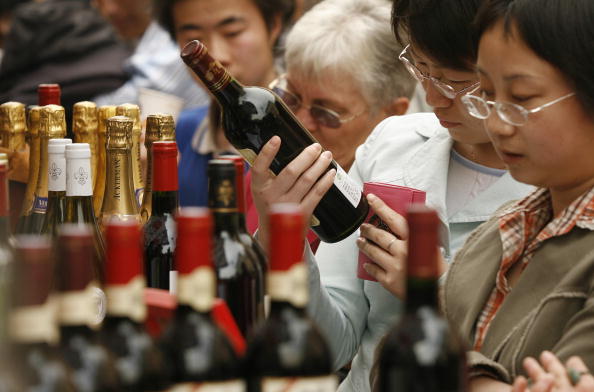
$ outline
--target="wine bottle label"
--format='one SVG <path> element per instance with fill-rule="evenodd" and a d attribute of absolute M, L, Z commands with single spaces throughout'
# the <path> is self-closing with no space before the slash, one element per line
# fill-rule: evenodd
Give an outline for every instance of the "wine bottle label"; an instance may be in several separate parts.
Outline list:
<path fill-rule="evenodd" d="M 297 377 L 277 378 L 271 377 L 262 379 L 261 388 L 261 392 L 335 392 L 338 387 L 338 381 L 336 376 L 328 375 L 330 376 L 312 377 Z"/>
<path fill-rule="evenodd" d="M 35 199 L 33 205 L 33 213 L 39 213 L 43 214 L 45 213 L 47 209 L 48 199 L 47 197 L 42 197 L 35 195 Z"/>
<path fill-rule="evenodd" d="M 189 274 L 182 274 L 178 275 L 178 302 L 182 304 L 188 305 L 200 312 L 210 311 L 214 303 L 214 297 L 216 290 L 216 279 L 215 274 L 211 267 L 199 267 Z"/>
<path fill-rule="evenodd" d="M 68 177 L 66 181 L 66 190 L 67 196 L 90 196 L 93 194 L 92 185 L 93 187 L 90 159 L 86 158 L 87 159 L 69 159 L 67 170 Z"/>
<path fill-rule="evenodd" d="M 209 197 L 209 206 L 212 211 L 226 213 L 238 212 L 237 200 L 234 181 L 227 179 L 222 179 L 216 183 L 214 180 L 209 183 L 209 186 L 213 186 L 215 190 L 214 197 Z"/>
<path fill-rule="evenodd" d="M 107 299 L 107 314 L 114 316 L 120 316 L 127 317 L 137 322 L 143 322 L 146 317 L 146 306 L 144 300 L 144 295 L 145 281 L 143 276 L 137 276 L 128 283 L 124 285 L 111 285 L 107 286 L 105 292 Z"/>
<path fill-rule="evenodd" d="M 50 154 L 50 158 L 48 164 L 48 191 L 66 191 L 66 160 L 63 156 L 61 157 L 56 154 Z"/>
<path fill-rule="evenodd" d="M 169 389 L 168 388 L 168 392 L 242 392 L 246 391 L 245 381 L 241 380 L 231 380 L 233 381 L 217 382 L 195 383 L 184 383 L 178 384 Z"/>
<path fill-rule="evenodd" d="M 91 282 L 84 291 L 72 291 L 60 293 L 57 300 L 58 304 L 58 322 L 62 325 L 85 325 L 92 328 L 97 328 L 103 319 L 105 306 L 105 296 L 96 282 Z"/>
<path fill-rule="evenodd" d="M 11 338 L 14 342 L 25 343 L 46 342 L 50 344 L 54 344 L 58 342 L 59 334 L 56 323 L 56 302 L 51 296 L 43 305 L 22 307 L 13 310 L 10 316 L 9 323 L 9 329 Z"/>
<path fill-rule="evenodd" d="M 348 175 L 337 163 L 337 170 L 336 175 L 334 180 L 334 184 L 354 207 L 358 206 L 361 199 L 362 191 L 362 187 L 348 176 Z"/>
<path fill-rule="evenodd" d="M 308 301 L 307 266 L 304 262 L 294 264 L 291 269 L 284 271 L 278 271 L 270 270 L 267 277 L 268 289 L 271 301 L 288 302 L 297 307 L 305 307 Z"/>

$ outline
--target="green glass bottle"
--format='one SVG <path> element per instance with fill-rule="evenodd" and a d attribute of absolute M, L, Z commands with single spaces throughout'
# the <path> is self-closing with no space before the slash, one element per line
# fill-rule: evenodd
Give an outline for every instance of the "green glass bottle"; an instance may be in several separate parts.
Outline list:
<path fill-rule="evenodd" d="M 49 139 L 48 144 L 48 204 L 41 230 L 41 234 L 47 234 L 54 238 L 57 234 L 57 228 L 64 222 L 66 186 L 66 168 L 65 149 L 66 145 L 72 143 L 71 139 Z"/>

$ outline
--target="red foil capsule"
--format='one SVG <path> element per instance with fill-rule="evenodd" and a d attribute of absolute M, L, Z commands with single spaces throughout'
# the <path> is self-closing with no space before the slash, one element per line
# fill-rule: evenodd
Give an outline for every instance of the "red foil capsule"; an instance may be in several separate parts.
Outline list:
<path fill-rule="evenodd" d="M 43 106 L 51 104 L 57 105 L 61 105 L 61 89 L 59 84 L 38 84 L 38 105 Z"/>
<path fill-rule="evenodd" d="M 270 231 L 269 246 L 270 250 L 269 257 L 271 271 L 288 271 L 296 264 L 303 262 L 305 223 L 303 214 L 297 204 L 287 203 L 280 203 L 272 206 L 268 215 Z"/>
<path fill-rule="evenodd" d="M 153 173 L 153 191 L 178 191 L 177 149 L 177 145 L 175 141 L 157 141 L 152 143 L 153 155 L 152 167 Z"/>
<path fill-rule="evenodd" d="M 213 268 L 212 244 L 213 238 L 213 221 L 212 216 L 208 208 L 192 207 L 181 208 L 177 218 L 177 240 L 175 256 L 175 264 L 180 275 L 186 275 L 191 274 L 197 267 L 206 267 Z"/>
<path fill-rule="evenodd" d="M 106 245 L 106 285 L 119 285 L 126 284 L 136 277 L 143 274 L 141 231 L 139 224 L 135 221 L 122 221 L 116 218 L 112 218 L 107 225 L 105 233 Z"/>

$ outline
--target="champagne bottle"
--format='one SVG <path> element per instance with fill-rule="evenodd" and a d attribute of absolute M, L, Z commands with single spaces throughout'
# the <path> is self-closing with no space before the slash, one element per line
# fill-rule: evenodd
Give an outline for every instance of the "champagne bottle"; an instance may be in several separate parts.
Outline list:
<path fill-rule="evenodd" d="M 100 219 L 102 205 L 105 191 L 106 171 L 106 139 L 107 119 L 116 115 L 116 106 L 105 105 L 98 108 L 98 142 L 96 146 L 97 166 L 97 176 L 94 181 L 93 194 L 95 216 Z"/>
<path fill-rule="evenodd" d="M 213 214 L 215 222 L 215 265 L 217 276 L 217 293 L 219 297 L 225 300 L 243 335 L 247 337 L 259 321 L 259 310 L 263 305 L 262 291 L 260 287 L 263 283 L 263 272 L 253 251 L 241 241 L 239 231 L 239 220 L 237 204 L 237 195 L 235 187 L 235 165 L 229 160 L 216 159 L 208 162 L 208 186 L 209 206 Z"/>
<path fill-rule="evenodd" d="M 66 179 L 66 164 L 65 151 L 66 145 L 72 143 L 71 139 L 50 139 L 48 142 L 48 201 L 47 208 L 41 230 L 41 234 L 47 234 L 53 237 L 57 236 L 57 230 L 60 224 L 64 223 L 65 211 Z"/>
<path fill-rule="evenodd" d="M 413 205 L 406 211 L 410 235 L 408 240 L 407 281 L 405 313 L 395 326 L 390 330 L 379 347 L 378 367 L 376 391 L 440 391 L 465 391 L 465 353 L 438 308 L 438 280 L 439 276 L 438 257 L 438 232 L 439 220 L 436 212 L 423 205 Z"/>
<path fill-rule="evenodd" d="M 117 115 L 129 117 L 133 120 L 132 135 L 132 146 L 131 150 L 132 162 L 132 171 L 135 196 L 139 206 L 142 204 L 144 191 L 144 183 L 142 173 L 142 164 L 140 150 L 140 140 L 142 133 L 142 127 L 140 117 L 140 109 L 138 105 L 132 104 L 122 104 L 117 107 L 116 112 Z"/>
<path fill-rule="evenodd" d="M 313 390 L 321 392 L 336 391 L 338 384 L 336 376 L 331 374 L 331 355 L 326 343 L 316 326 L 308 317 L 305 310 L 308 300 L 307 266 L 303 259 L 305 227 L 304 218 L 298 206 L 294 204 L 276 204 L 271 207 L 268 218 L 270 226 L 269 253 L 270 268 L 267 277 L 268 291 L 271 297 L 271 308 L 269 318 L 258 329 L 249 342 L 245 360 L 249 392 L 290 391 L 305 391 Z"/>
<path fill-rule="evenodd" d="M 0 121 L 1 147 L 8 149 L 13 152 L 20 151 L 25 148 L 25 133 L 26 129 L 25 112 L 25 105 L 19 102 L 7 102 L 0 105 Z"/>
<path fill-rule="evenodd" d="M 131 154 L 132 142 L 132 132 L 133 120 L 127 117 L 121 116 L 115 116 L 107 120 L 107 139 L 106 143 L 107 153 L 106 183 L 105 190 L 101 212 L 101 224 L 104 228 L 107 222 L 113 217 L 117 217 L 121 220 L 132 220 L 140 223 L 139 206 L 135 196 L 132 169 L 132 158 Z"/>
<path fill-rule="evenodd" d="M 305 129 L 278 96 L 269 90 L 261 87 L 244 87 L 225 70 L 220 63 L 212 58 L 203 44 L 195 40 L 186 45 L 180 53 L 183 59 L 215 97 L 222 108 L 222 121 L 226 137 L 251 165 L 263 146 L 273 135 L 279 135 L 282 141 L 280 148 L 270 169 L 277 174 L 306 147 L 316 142 L 312 135 Z M 369 207 L 360 186 L 349 178 L 345 171 L 333 160 L 328 169 L 336 169 L 336 176 L 333 185 L 321 200 L 315 210 L 312 219 L 312 228 L 324 242 L 336 242 L 345 238 L 357 229 L 366 217 Z"/>
<path fill-rule="evenodd" d="M 134 221 L 121 221 L 117 218 L 110 221 L 106 228 L 106 277 L 107 313 L 100 332 L 101 340 L 113 353 L 121 385 L 120 391 L 151 391 L 160 390 L 166 383 L 163 360 L 157 347 L 144 328 L 147 311 L 144 299 L 145 280 L 142 270 L 142 254 L 140 225 Z"/>
<path fill-rule="evenodd" d="M 38 105 L 43 106 L 52 104 L 55 105 L 61 105 L 61 88 L 59 84 L 39 84 L 37 89 L 38 95 Z"/>
<path fill-rule="evenodd" d="M 93 208 L 92 187 L 91 150 L 89 144 L 85 143 L 75 143 L 66 146 L 66 175 L 65 222 L 79 225 L 88 226 L 92 233 L 93 243 L 93 264 L 95 276 L 97 276 L 100 282 L 104 283 L 104 271 L 105 249 L 102 234 L 97 223 Z"/>
<path fill-rule="evenodd" d="M 178 305 L 171 323 L 163 334 L 160 344 L 165 356 L 165 362 L 168 366 L 169 378 L 180 391 L 206 390 L 211 391 L 244 392 L 245 388 L 238 359 L 234 350 L 224 334 L 213 321 L 212 312 L 216 288 L 216 277 L 213 270 L 212 249 L 213 221 L 208 209 L 193 207 L 181 208 L 178 218 L 178 238 L 175 258 L 179 273 L 177 294 L 178 298 Z"/>
<path fill-rule="evenodd" d="M 51 289 L 53 282 L 52 276 L 54 265 L 52 257 L 51 242 L 47 236 L 27 235 L 18 235 L 16 241 L 16 256 L 14 284 L 15 290 L 12 303 L 13 308 L 9 320 L 10 336 L 12 344 L 11 355 L 14 372 L 21 381 L 27 391 L 76 391 L 69 374 L 69 368 L 58 358 L 55 347 L 59 340 L 59 332 L 57 326 L 55 301 L 51 293 Z"/>
<path fill-rule="evenodd" d="M 65 112 L 63 107 L 56 105 L 47 105 L 42 108 L 40 115 L 40 127 L 39 131 L 40 137 L 40 161 L 33 208 L 31 215 L 28 233 L 39 234 L 43 224 L 47 208 L 48 198 L 48 174 L 49 170 L 48 159 L 48 143 L 50 139 L 60 138 L 64 138 L 66 134 Z"/>
<path fill-rule="evenodd" d="M 13 246 L 13 238 L 10 229 L 9 216 L 10 218 L 9 209 L 8 174 L 8 159 L 6 153 L 0 153 L 0 350 L 5 350 L 7 341 L 7 320 L 12 283 L 14 251 Z M 2 353 L 0 353 L 0 361 L 2 361 Z"/>
<path fill-rule="evenodd" d="M 268 265 L 265 253 L 260 245 L 247 230 L 245 213 L 246 211 L 244 178 L 245 166 L 243 158 L 236 155 L 224 155 L 219 158 L 231 160 L 235 166 L 235 183 L 237 194 L 238 218 L 238 227 L 240 240 L 248 247 L 252 250 L 261 269 L 263 276 L 267 274 Z M 258 301 L 263 305 L 258 307 L 258 319 L 263 321 L 269 307 L 269 297 L 265 295 L 264 278 L 259 288 L 262 292 L 257 296 L 262 299 Z"/>
<path fill-rule="evenodd" d="M 26 138 L 28 142 L 30 151 L 29 160 L 28 180 L 22 205 L 19 219 L 15 233 L 24 233 L 28 232 L 29 222 L 35 198 L 35 192 L 40 161 L 40 149 L 39 126 L 41 107 L 36 105 L 29 107 L 27 118 L 27 129 Z"/>
<path fill-rule="evenodd" d="M 176 234 L 175 216 L 179 207 L 178 194 L 177 145 L 175 141 L 157 141 L 152 144 L 153 155 L 152 168 L 153 179 L 152 184 L 153 189 L 151 193 L 152 201 L 152 214 L 144 227 L 145 270 L 148 287 L 164 289 L 174 293 L 176 277 L 173 255 L 175 250 Z"/>
<path fill-rule="evenodd" d="M 93 180 L 92 186 L 93 190 L 95 186 L 95 180 L 97 176 L 97 154 L 98 132 L 98 116 L 97 107 L 95 103 L 87 101 L 83 101 L 73 104 L 73 115 L 72 128 L 74 135 L 75 143 L 87 143 L 90 145 L 91 153 L 91 176 Z"/>
<path fill-rule="evenodd" d="M 153 177 L 152 170 L 153 162 L 152 144 L 157 141 L 175 141 L 175 127 L 173 118 L 171 115 L 163 114 L 152 114 L 147 117 L 146 123 L 145 144 L 147 152 L 146 180 L 142 204 L 141 207 L 141 217 L 143 222 L 147 221 L 151 215 L 152 209 L 152 199 L 151 195 L 152 189 L 152 181 Z"/>
<path fill-rule="evenodd" d="M 92 262 L 94 249 L 93 242 L 93 233 L 88 226 L 65 224 L 59 227 L 57 246 L 58 250 L 57 254 L 58 272 L 56 277 L 57 289 L 57 317 L 60 330 L 60 342 L 59 349 L 61 356 L 72 370 L 72 377 L 78 391 L 118 391 L 118 379 L 114 363 L 110 358 L 108 350 L 99 341 L 97 331 L 98 326 L 103 318 L 105 296 L 99 286 L 99 280 Z"/>

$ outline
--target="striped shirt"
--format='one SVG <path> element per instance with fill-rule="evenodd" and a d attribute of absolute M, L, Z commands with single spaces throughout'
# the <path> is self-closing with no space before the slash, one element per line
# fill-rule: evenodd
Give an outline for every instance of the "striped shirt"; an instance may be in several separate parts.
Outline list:
<path fill-rule="evenodd" d="M 476 323 L 475 333 L 474 350 L 480 351 L 491 322 L 511 289 L 506 275 L 517 263 L 521 263 L 520 267 L 522 272 L 538 248 L 548 239 L 566 234 L 576 226 L 585 229 L 594 230 L 594 187 L 578 198 L 557 217 L 553 219 L 553 215 L 550 194 L 546 188 L 540 188 L 514 205 L 499 217 L 499 228 L 502 244 L 502 257 L 494 288 L 485 306 Z"/>

